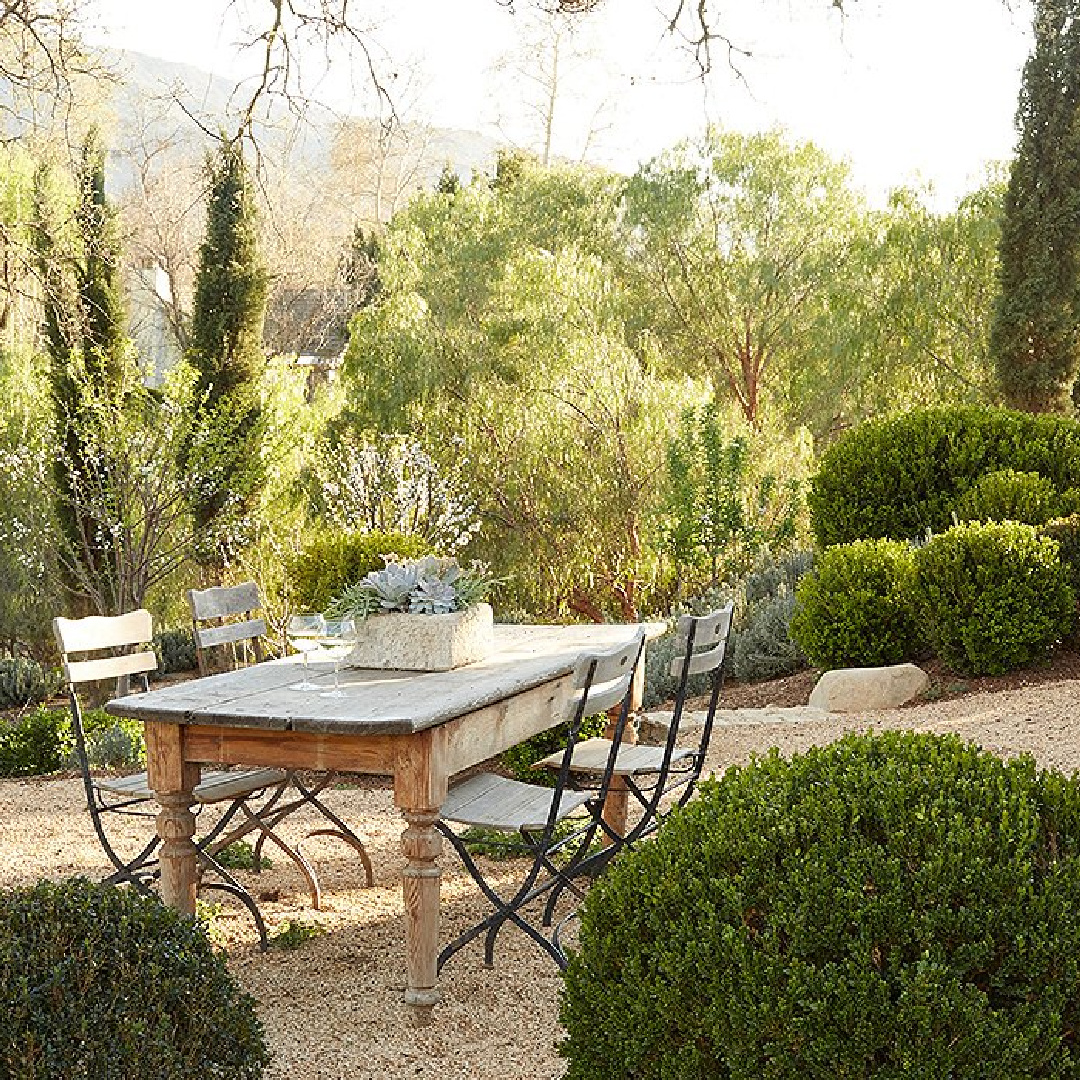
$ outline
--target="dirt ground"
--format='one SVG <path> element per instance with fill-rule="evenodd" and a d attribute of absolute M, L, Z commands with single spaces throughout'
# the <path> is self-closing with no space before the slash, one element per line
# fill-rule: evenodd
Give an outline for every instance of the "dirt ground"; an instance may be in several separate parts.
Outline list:
<path fill-rule="evenodd" d="M 366 841 L 376 870 L 374 888 L 363 888 L 360 863 L 345 845 L 320 837 L 304 845 L 319 870 L 324 892 L 324 911 L 312 911 L 300 874 L 282 857 L 260 875 L 239 874 L 257 895 L 272 932 L 295 920 L 323 931 L 294 949 L 260 953 L 251 921 L 241 909 L 225 905 L 213 919 L 213 932 L 227 950 L 231 971 L 256 1000 L 274 1056 L 267 1080 L 326 1080 L 398 1077 L 462 1080 L 553 1078 L 564 1072 L 556 1050 L 560 979 L 554 966 L 520 934 L 508 930 L 500 938 L 493 970 L 484 969 L 479 947 L 465 950 L 443 972 L 444 999 L 429 1026 L 417 1029 L 401 999 L 404 977 L 399 838 L 402 826 L 386 786 L 368 781 L 335 789 L 327 798 Z M 737 723 L 715 729 L 709 768 L 718 770 L 775 746 L 788 753 L 833 740 L 847 731 L 892 728 L 952 732 L 1003 755 L 1030 753 L 1043 765 L 1070 772 L 1080 768 L 1080 660 L 1070 654 L 1046 669 L 997 679 L 960 680 L 934 672 L 929 700 L 886 712 L 769 724 Z M 76 779 L 0 781 L 0 887 L 77 874 L 100 876 L 104 870 Z M 443 938 L 467 926 L 482 911 L 476 891 L 451 854 L 443 853 Z M 804 705 L 815 678 L 807 673 L 771 683 L 726 688 L 725 708 Z M 296 817 L 285 836 L 298 841 L 315 820 Z"/>

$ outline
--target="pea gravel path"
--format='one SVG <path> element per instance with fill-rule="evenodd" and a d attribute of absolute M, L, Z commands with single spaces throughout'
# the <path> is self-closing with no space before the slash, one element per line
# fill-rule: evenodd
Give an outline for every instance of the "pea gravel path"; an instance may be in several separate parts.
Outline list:
<path fill-rule="evenodd" d="M 401 825 L 387 788 L 368 784 L 332 791 L 330 801 L 367 841 L 375 867 L 375 888 L 363 889 L 357 861 L 332 840 L 312 840 L 307 848 L 321 871 L 326 911 L 311 911 L 299 875 L 281 858 L 259 877 L 245 874 L 273 931 L 293 919 L 326 931 L 292 951 L 258 952 L 250 920 L 229 908 L 214 920 L 214 933 L 227 948 L 231 970 L 257 1000 L 274 1056 L 267 1080 L 323 1080 L 412 1077 L 433 1080 L 527 1080 L 562 1076 L 563 1066 L 555 1051 L 559 978 L 552 965 L 513 931 L 502 934 L 493 971 L 483 969 L 479 948 L 461 953 L 443 974 L 444 999 L 429 1028 L 416 1029 L 399 998 L 404 982 L 398 840 Z M 855 717 L 804 718 L 790 711 L 771 721 L 768 712 L 740 713 L 717 729 L 708 764 L 718 770 L 776 746 L 788 753 L 827 742 L 851 730 L 898 728 L 952 732 L 1006 756 L 1030 751 L 1042 765 L 1070 772 L 1080 766 L 1080 679 L 1051 680 L 971 692 L 957 698 Z M 0 781 L 0 887 L 77 874 L 101 875 L 104 870 L 83 805 L 80 783 L 73 779 Z M 464 926 L 479 909 L 474 890 L 449 854 L 443 857 L 444 934 Z M 790 686 L 772 704 L 795 706 Z M 771 704 L 764 688 L 753 705 Z M 304 831 L 299 820 L 291 831 L 295 840 Z"/>

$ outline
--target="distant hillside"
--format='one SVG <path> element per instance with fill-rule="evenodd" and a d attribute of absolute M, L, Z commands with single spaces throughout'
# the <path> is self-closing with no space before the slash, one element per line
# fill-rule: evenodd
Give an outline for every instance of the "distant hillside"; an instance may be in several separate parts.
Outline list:
<path fill-rule="evenodd" d="M 225 122 L 242 95 L 233 83 L 190 65 L 171 62 L 131 51 L 103 50 L 103 56 L 120 80 L 110 102 L 116 124 L 110 138 L 110 187 L 119 194 L 133 182 L 132 156 L 139 146 L 168 144 L 171 152 L 200 162 L 211 142 L 206 132 L 229 126 Z M 314 107 L 300 124 L 281 101 L 268 102 L 266 116 L 255 125 L 255 136 L 262 152 L 278 161 L 284 157 L 299 176 L 329 168 L 333 143 L 345 124 L 355 124 L 358 131 L 374 130 L 374 121 L 361 117 L 345 117 Z M 492 170 L 500 143 L 475 131 L 405 125 L 393 138 L 394 153 L 414 155 L 407 171 L 415 187 L 432 187 L 447 164 L 466 181 L 478 172 Z"/>

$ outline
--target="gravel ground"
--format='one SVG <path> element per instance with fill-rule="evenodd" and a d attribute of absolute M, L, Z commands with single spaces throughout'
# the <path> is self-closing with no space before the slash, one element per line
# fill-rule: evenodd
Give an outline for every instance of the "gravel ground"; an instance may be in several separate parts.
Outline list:
<path fill-rule="evenodd" d="M 257 1000 L 274 1056 L 267 1080 L 410 1077 L 470 1080 L 552 1078 L 564 1073 L 556 1050 L 559 979 L 554 967 L 520 935 L 508 930 L 500 938 L 494 970 L 484 970 L 479 946 L 461 952 L 443 973 L 444 998 L 428 1028 L 416 1028 L 400 999 L 404 980 L 398 838 L 402 826 L 387 789 L 367 783 L 331 791 L 328 799 L 368 843 L 375 870 L 375 887 L 363 889 L 359 863 L 345 846 L 318 837 L 305 846 L 321 872 L 325 911 L 312 911 L 300 876 L 283 857 L 260 875 L 240 874 L 257 895 L 271 932 L 294 919 L 326 931 L 290 951 L 259 952 L 253 927 L 242 909 L 225 906 L 213 921 L 213 932 L 228 951 L 230 969 Z M 977 690 L 946 700 L 861 716 L 760 724 L 742 722 L 716 729 L 708 765 L 718 770 L 777 745 L 785 754 L 828 742 L 849 731 L 891 728 L 951 732 L 1004 755 L 1031 752 L 1042 765 L 1070 772 L 1080 767 L 1080 681 L 1069 678 L 991 690 Z M 100 876 L 104 871 L 76 779 L 0 781 L 0 885 L 9 886 L 77 874 Z M 480 910 L 475 891 L 450 854 L 443 856 L 444 936 L 466 926 Z M 285 835 L 297 840 L 306 831 L 299 815 Z M 774 704 L 793 705 L 792 688 L 783 686 Z M 769 704 L 768 690 L 758 691 L 754 705 Z"/>

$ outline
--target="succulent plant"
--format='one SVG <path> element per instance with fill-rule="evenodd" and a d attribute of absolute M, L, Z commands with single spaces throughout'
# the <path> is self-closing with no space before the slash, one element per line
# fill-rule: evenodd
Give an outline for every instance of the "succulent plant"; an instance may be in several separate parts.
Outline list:
<path fill-rule="evenodd" d="M 413 560 L 400 560 L 395 556 L 384 556 L 386 565 L 383 569 L 371 572 L 358 582 L 345 590 L 330 605 L 326 614 L 335 616 L 350 615 L 359 619 L 375 614 L 395 611 L 419 614 L 445 614 L 466 608 L 484 599 L 494 582 L 480 565 L 462 569 L 455 559 L 427 556 Z"/>

